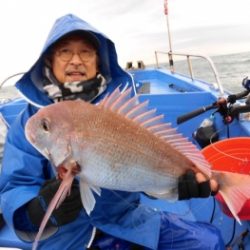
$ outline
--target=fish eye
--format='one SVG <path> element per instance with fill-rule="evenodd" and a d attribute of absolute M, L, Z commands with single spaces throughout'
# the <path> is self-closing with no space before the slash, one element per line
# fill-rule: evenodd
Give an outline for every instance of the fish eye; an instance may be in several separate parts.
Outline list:
<path fill-rule="evenodd" d="M 49 132 L 50 128 L 49 125 L 49 121 L 46 119 L 42 119 L 41 122 L 41 127 L 44 131 Z"/>

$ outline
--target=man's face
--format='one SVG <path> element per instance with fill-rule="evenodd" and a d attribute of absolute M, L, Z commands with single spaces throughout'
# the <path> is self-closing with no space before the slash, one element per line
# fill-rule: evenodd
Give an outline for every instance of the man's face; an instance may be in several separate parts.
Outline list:
<path fill-rule="evenodd" d="M 92 45 L 86 40 L 80 36 L 74 35 L 75 36 L 68 37 L 59 42 L 55 46 L 53 52 L 51 64 L 53 73 L 57 80 L 61 83 L 79 81 L 83 81 L 88 80 L 96 76 L 97 70 L 97 56 L 96 51 Z"/>

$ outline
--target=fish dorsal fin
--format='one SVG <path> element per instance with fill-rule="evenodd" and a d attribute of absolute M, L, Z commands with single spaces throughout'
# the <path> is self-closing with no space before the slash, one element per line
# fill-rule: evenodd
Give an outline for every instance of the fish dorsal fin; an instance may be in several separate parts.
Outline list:
<path fill-rule="evenodd" d="M 122 115 L 128 119 L 138 124 L 146 129 L 159 138 L 163 140 L 169 144 L 178 151 L 184 155 L 188 158 L 205 174 L 210 177 L 211 173 L 209 163 L 205 159 L 203 155 L 196 146 L 181 134 L 177 132 L 175 128 L 172 127 L 171 123 L 164 123 L 164 115 L 156 115 L 156 109 L 148 109 L 148 100 L 140 103 L 137 95 L 131 98 L 131 92 L 132 88 L 128 88 L 125 92 L 121 92 L 118 87 L 112 93 L 110 96 L 106 96 L 104 100 L 100 104 L 104 109 L 108 109 L 112 111 Z"/>
<path fill-rule="evenodd" d="M 106 107 L 110 107 L 112 105 L 119 95 L 120 91 L 119 92 L 119 88 L 116 88 L 110 95 L 105 97 L 100 103 L 101 106 Z"/>

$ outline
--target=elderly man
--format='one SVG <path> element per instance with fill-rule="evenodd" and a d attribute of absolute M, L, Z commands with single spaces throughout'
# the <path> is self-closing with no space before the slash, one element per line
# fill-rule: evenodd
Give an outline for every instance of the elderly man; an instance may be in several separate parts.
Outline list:
<path fill-rule="evenodd" d="M 57 20 L 50 33 L 40 57 L 26 74 L 17 82 L 16 86 L 28 102 L 26 109 L 19 115 L 9 130 L 6 142 L 3 163 L 3 168 L 0 181 L 2 210 L 6 221 L 9 225 L 22 240 L 33 241 L 48 205 L 61 182 L 55 178 L 50 162 L 28 143 L 24 135 L 24 127 L 27 120 L 40 108 L 55 102 L 71 99 L 82 99 L 89 102 L 98 102 L 106 93 L 110 93 L 119 85 L 123 88 L 132 85 L 131 77 L 118 65 L 116 52 L 113 42 L 101 33 L 82 20 L 73 15 L 67 15 Z M 102 195 L 96 197 L 96 205 L 89 217 L 82 207 L 77 180 L 76 180 L 68 197 L 54 213 L 49 222 L 39 244 L 39 249 L 87 249 L 92 245 L 93 249 L 131 249 L 135 246 L 146 249 L 224 249 L 223 243 L 217 230 L 209 224 L 188 222 L 179 219 L 173 215 L 147 208 L 140 204 L 140 194 L 107 190 L 102 189 Z M 205 182 L 206 189 L 202 188 L 195 196 L 208 196 L 210 192 L 209 182 Z M 180 198 L 192 198 L 192 193 L 184 192 L 181 184 Z M 199 190 L 200 184 L 191 177 L 193 183 Z M 189 184 L 182 181 L 179 183 Z"/>

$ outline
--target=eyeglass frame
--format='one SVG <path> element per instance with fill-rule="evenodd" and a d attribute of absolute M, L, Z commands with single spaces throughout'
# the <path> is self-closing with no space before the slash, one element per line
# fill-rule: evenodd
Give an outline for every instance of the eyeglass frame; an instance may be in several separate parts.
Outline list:
<path fill-rule="evenodd" d="M 79 58 L 80 58 L 82 62 L 87 62 L 93 58 L 95 54 L 96 55 L 97 55 L 97 51 L 95 50 L 83 50 L 79 52 L 76 53 L 69 49 L 64 48 L 62 49 L 57 49 L 54 51 L 54 55 L 55 55 L 60 59 L 65 62 L 67 62 L 71 61 L 74 55 L 77 54 Z M 64 55 L 68 57 L 68 59 L 64 59 L 61 57 L 64 52 L 66 53 L 67 52 L 71 54 L 66 55 Z M 86 58 L 87 57 L 82 57 L 81 53 L 88 53 L 88 57 Z"/>

